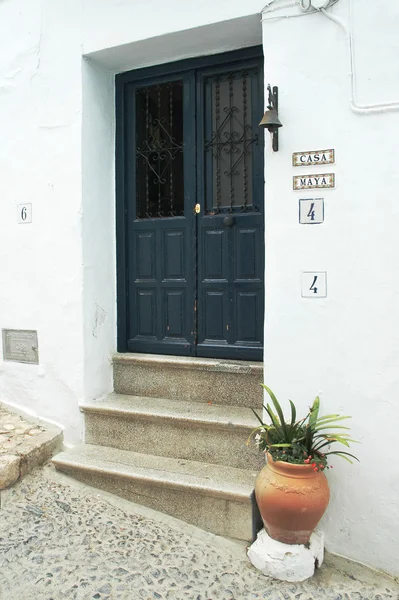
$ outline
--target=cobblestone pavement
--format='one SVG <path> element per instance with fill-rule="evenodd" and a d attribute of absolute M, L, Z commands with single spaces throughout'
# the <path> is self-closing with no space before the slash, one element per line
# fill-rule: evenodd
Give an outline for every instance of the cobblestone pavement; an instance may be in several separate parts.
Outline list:
<path fill-rule="evenodd" d="M 174 519 L 85 486 L 54 470 L 50 464 L 32 473 L 13 487 L 0 493 L 0 600 L 136 600 L 140 599 L 237 600 L 261 599 L 278 600 L 399 600 L 399 585 L 394 581 L 348 561 L 329 556 L 314 578 L 301 584 L 288 584 L 265 578 L 248 563 L 242 545 L 220 539 Z"/>
<path fill-rule="evenodd" d="M 10 487 L 19 479 L 23 477 L 37 466 L 44 463 L 61 448 L 63 435 L 61 430 L 52 425 L 44 424 L 32 418 L 37 423 L 29 422 L 17 414 L 8 411 L 4 406 L 0 403 L 0 490 Z"/>
<path fill-rule="evenodd" d="M 0 454 L 14 454 L 17 448 L 23 444 L 26 440 L 30 440 L 34 437 L 39 435 L 44 431 L 44 428 L 26 421 L 23 418 L 16 414 L 8 412 L 1 404 L 0 406 Z"/>

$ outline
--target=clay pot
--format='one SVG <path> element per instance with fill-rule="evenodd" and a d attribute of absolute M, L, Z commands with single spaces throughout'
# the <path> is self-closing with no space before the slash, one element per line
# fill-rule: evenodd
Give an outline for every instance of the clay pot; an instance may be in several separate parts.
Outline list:
<path fill-rule="evenodd" d="M 330 494 L 327 480 L 323 472 L 314 472 L 312 465 L 297 465 L 279 461 L 274 462 L 272 457 L 268 452 L 266 465 L 260 472 L 256 480 L 255 493 L 257 502 L 266 531 L 274 539 L 287 544 L 308 544 L 311 535 L 324 513 L 328 505 Z"/>

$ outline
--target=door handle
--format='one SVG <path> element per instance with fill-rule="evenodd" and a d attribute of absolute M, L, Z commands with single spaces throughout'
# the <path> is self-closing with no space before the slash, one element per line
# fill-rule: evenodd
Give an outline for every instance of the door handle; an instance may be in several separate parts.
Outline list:
<path fill-rule="evenodd" d="M 231 227 L 233 226 L 235 221 L 233 216 L 229 215 L 223 218 L 223 224 L 227 227 Z"/>
<path fill-rule="evenodd" d="M 199 203 L 197 203 L 194 208 L 194 210 L 195 214 L 199 214 L 201 209 L 201 207 Z"/>

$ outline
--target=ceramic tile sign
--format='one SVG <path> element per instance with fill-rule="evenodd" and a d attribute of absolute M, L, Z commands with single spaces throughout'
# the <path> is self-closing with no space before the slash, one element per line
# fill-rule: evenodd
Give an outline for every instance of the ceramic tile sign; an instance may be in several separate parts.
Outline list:
<path fill-rule="evenodd" d="M 324 198 L 308 198 L 306 199 L 299 199 L 299 220 L 300 224 L 320 224 L 324 222 Z"/>
<path fill-rule="evenodd" d="M 302 273 L 301 290 L 301 294 L 303 298 L 323 298 L 327 297 L 327 272 L 319 272 L 307 271 Z"/>
<path fill-rule="evenodd" d="M 297 152 L 293 153 L 292 163 L 294 167 L 301 166 L 307 166 L 333 164 L 335 163 L 335 153 L 334 149 L 330 149 L 326 150 L 312 151 Z"/>
<path fill-rule="evenodd" d="M 293 179 L 293 188 L 295 191 L 307 189 L 334 188 L 335 186 L 335 173 L 328 173 L 326 174 L 317 174 L 294 176 Z"/>
<path fill-rule="evenodd" d="M 18 223 L 21 224 L 25 224 L 32 223 L 32 205 L 33 204 L 30 203 L 26 204 L 19 204 L 17 208 L 18 212 Z"/>

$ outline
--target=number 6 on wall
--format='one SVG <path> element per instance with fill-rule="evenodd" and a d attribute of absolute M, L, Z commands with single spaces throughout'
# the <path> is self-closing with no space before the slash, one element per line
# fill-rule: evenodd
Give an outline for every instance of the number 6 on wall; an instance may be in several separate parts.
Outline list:
<path fill-rule="evenodd" d="M 24 224 L 31 223 L 32 221 L 32 204 L 19 204 L 18 207 L 18 223 L 20 224 Z"/>

